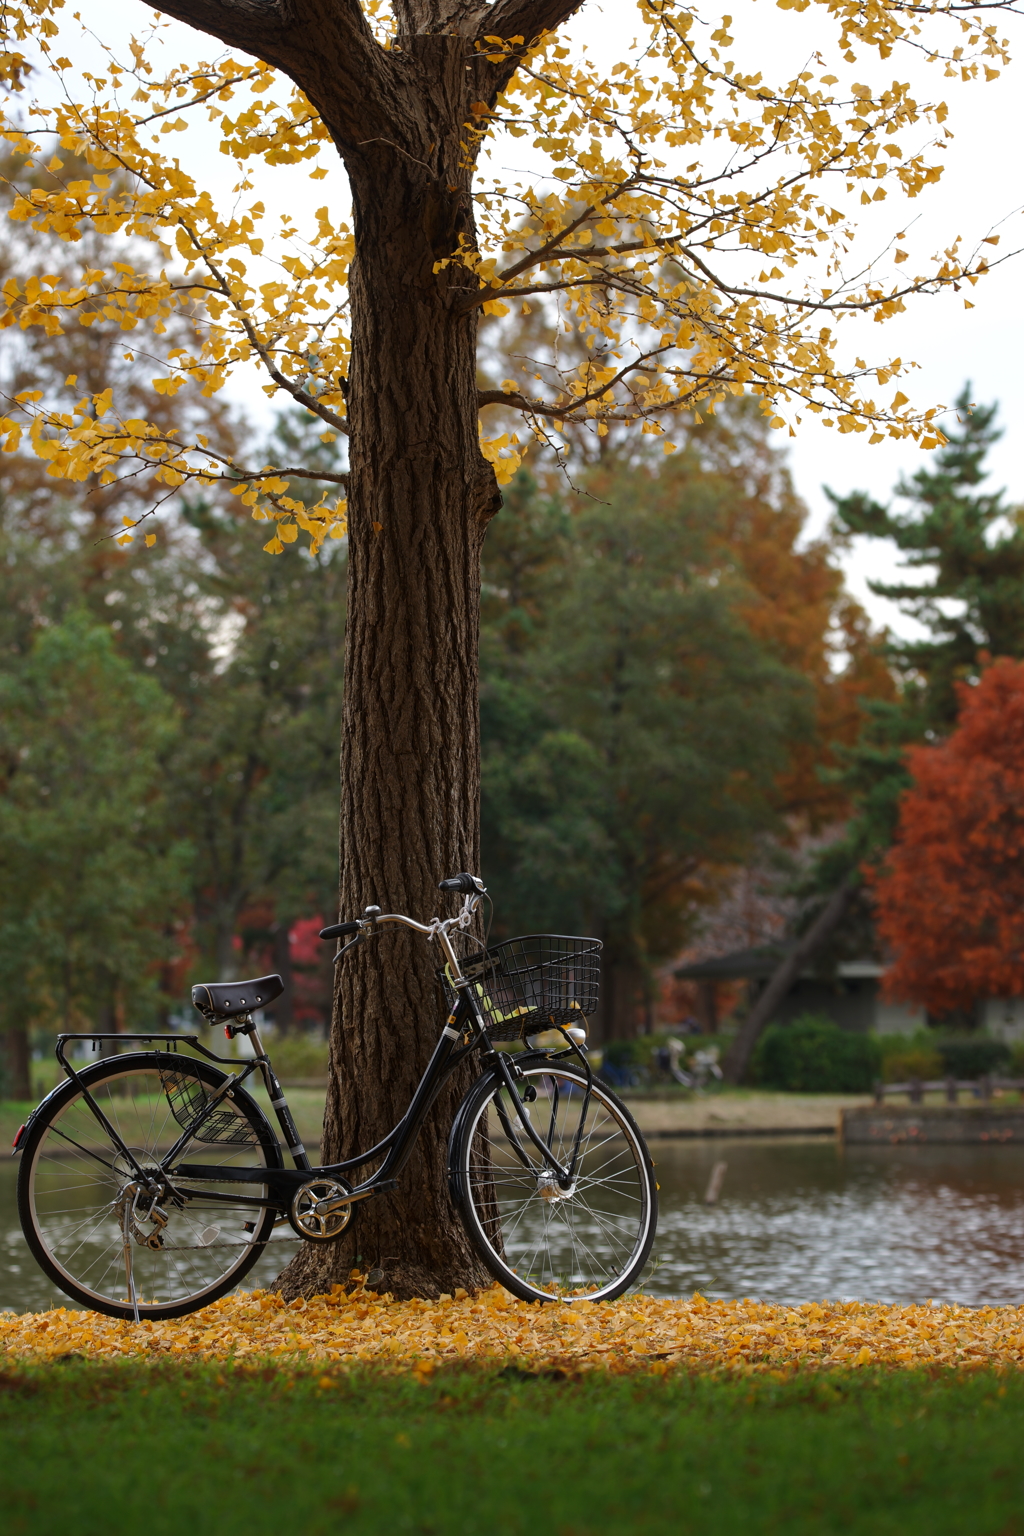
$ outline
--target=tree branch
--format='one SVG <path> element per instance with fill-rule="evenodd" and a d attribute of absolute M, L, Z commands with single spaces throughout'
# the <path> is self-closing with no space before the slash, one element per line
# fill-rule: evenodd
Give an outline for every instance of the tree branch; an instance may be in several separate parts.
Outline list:
<path fill-rule="evenodd" d="M 496 0 L 493 4 L 478 13 L 478 37 L 499 36 L 504 39 L 522 34 L 526 47 L 544 32 L 553 30 L 567 21 L 583 5 L 583 0 Z"/>
<path fill-rule="evenodd" d="M 459 29 L 481 44 L 485 38 L 497 36 L 506 39 L 517 36 L 523 37 L 524 43 L 512 47 L 501 63 L 488 66 L 488 85 L 483 92 L 491 105 L 508 84 L 529 48 L 542 33 L 554 30 L 566 22 L 581 8 L 585 0 L 496 0 L 492 5 L 477 8 L 471 24 L 465 24 Z"/>
<path fill-rule="evenodd" d="M 388 54 L 377 44 L 358 0 L 161 0 L 159 11 L 277 67 L 300 87 L 338 138 L 351 141 L 388 128 L 391 115 L 388 108 L 395 86 Z"/>
<path fill-rule="evenodd" d="M 726 1058 L 725 1071 L 726 1080 L 733 1083 L 741 1081 L 760 1034 L 794 983 L 803 967 L 815 957 L 842 920 L 859 881 L 857 873 L 851 873 L 832 894 L 812 925 L 781 961 L 740 1029 Z"/>

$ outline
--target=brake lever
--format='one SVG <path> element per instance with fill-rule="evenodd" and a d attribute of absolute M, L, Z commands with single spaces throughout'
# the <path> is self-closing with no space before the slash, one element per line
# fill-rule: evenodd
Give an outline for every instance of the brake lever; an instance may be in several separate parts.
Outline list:
<path fill-rule="evenodd" d="M 335 955 L 332 963 L 335 965 L 352 949 L 365 942 L 369 935 L 360 933 L 340 950 Z"/>

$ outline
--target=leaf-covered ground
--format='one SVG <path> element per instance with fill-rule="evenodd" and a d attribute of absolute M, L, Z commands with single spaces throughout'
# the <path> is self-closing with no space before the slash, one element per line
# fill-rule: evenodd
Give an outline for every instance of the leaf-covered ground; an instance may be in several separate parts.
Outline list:
<path fill-rule="evenodd" d="M 395 1301 L 355 1287 L 287 1305 L 275 1294 L 257 1291 L 229 1297 L 191 1316 L 168 1322 L 121 1322 L 92 1313 L 62 1309 L 40 1314 L 0 1314 L 0 1354 L 30 1362 L 74 1355 L 96 1358 L 162 1358 L 215 1361 L 260 1358 L 296 1363 L 383 1363 L 428 1374 L 440 1363 L 471 1359 L 583 1370 L 666 1372 L 673 1367 L 770 1371 L 858 1366 L 1017 1366 L 1024 1363 L 1024 1307 L 971 1309 L 954 1305 L 891 1305 L 823 1302 L 793 1307 L 747 1301 L 679 1300 L 635 1296 L 613 1303 L 558 1306 L 518 1302 L 497 1286 L 476 1296 L 460 1292 L 437 1301 Z"/>

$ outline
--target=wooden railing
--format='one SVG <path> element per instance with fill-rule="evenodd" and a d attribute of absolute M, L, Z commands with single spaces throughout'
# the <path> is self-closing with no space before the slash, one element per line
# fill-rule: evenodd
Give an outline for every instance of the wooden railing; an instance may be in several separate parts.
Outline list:
<path fill-rule="evenodd" d="M 958 1080 L 952 1077 L 935 1080 L 925 1080 L 913 1078 L 906 1082 L 896 1083 L 883 1083 L 877 1080 L 874 1087 L 875 1103 L 882 1104 L 886 1096 L 908 1095 L 912 1104 L 921 1103 L 926 1092 L 944 1092 L 948 1103 L 957 1104 L 959 1092 L 967 1092 L 987 1103 L 996 1091 L 1011 1090 L 1024 1090 L 1024 1078 L 1006 1078 L 993 1075 L 987 1075 L 975 1080 Z"/>

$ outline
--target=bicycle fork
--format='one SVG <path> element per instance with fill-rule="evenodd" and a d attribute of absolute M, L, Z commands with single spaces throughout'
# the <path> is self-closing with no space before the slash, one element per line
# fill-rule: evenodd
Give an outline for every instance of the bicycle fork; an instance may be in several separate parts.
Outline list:
<path fill-rule="evenodd" d="M 590 1064 L 575 1042 L 569 1039 L 569 1046 L 585 1068 L 587 1084 L 568 1166 L 564 1167 L 552 1153 L 549 1142 L 553 1135 L 558 1106 L 557 1095 L 553 1103 L 547 1142 L 542 1138 L 533 1125 L 529 1112 L 517 1089 L 517 1079 L 522 1075 L 518 1068 L 508 1066 L 501 1052 L 495 1052 L 496 1063 L 521 1126 L 549 1166 L 550 1172 L 541 1176 L 540 1191 L 546 1198 L 557 1198 L 552 1181 L 552 1173 L 557 1182 L 559 1195 L 571 1190 L 575 1180 L 581 1142 L 592 1091 L 593 1075 Z M 526 1167 L 531 1166 L 500 1100 L 495 1101 L 499 1118 L 516 1154 Z"/>

